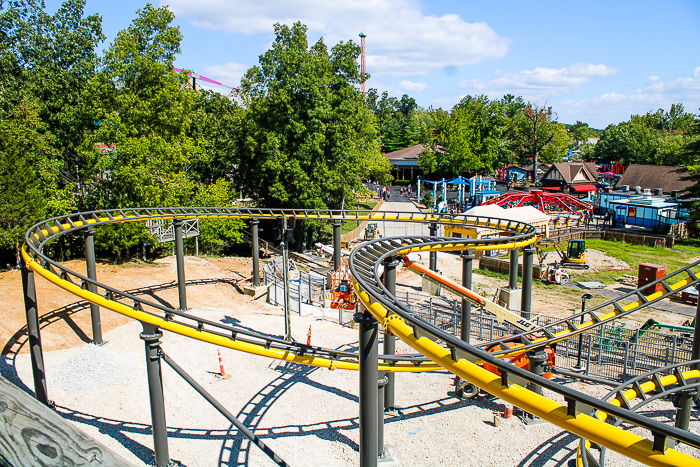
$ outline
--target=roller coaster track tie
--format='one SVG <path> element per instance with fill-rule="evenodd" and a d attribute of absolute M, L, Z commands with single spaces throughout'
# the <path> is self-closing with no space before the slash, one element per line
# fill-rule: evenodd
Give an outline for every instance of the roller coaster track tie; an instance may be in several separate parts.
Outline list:
<path fill-rule="evenodd" d="M 653 438 L 653 450 L 659 452 L 664 453 L 665 451 L 666 446 L 665 445 L 667 436 L 662 434 L 658 433 L 652 431 Z"/>
<path fill-rule="evenodd" d="M 264 345 L 267 350 L 269 350 L 272 344 L 273 343 L 269 340 L 266 340 Z"/>
<path fill-rule="evenodd" d="M 567 415 L 568 415 L 575 418 L 577 412 L 576 408 L 577 402 L 574 398 L 567 396 L 564 397 L 564 398 L 567 405 Z"/>
<path fill-rule="evenodd" d="M 40 228 L 36 230 L 37 235 L 40 237 L 40 241 L 43 242 L 47 240 L 48 238 L 43 232 L 41 228 Z"/>
<path fill-rule="evenodd" d="M 597 323 L 601 323 L 602 321 L 598 315 L 592 312 L 588 312 L 588 313 L 593 321 L 597 324 Z M 616 302 L 618 301 L 614 301 L 613 303 L 617 310 L 623 311 L 622 307 Z"/>
<path fill-rule="evenodd" d="M 508 379 L 508 372 L 504 369 L 499 369 L 499 370 L 501 374 L 501 385 L 505 387 L 505 388 L 509 388 L 510 387 Z"/>
<path fill-rule="evenodd" d="M 673 371 L 677 379 L 679 385 L 682 386 L 687 386 L 688 384 L 679 368 L 680 367 L 675 367 Z"/>
<path fill-rule="evenodd" d="M 548 328 L 543 328 L 542 331 L 547 337 L 548 339 L 552 339 L 556 337 Z"/>
<path fill-rule="evenodd" d="M 233 341 L 235 341 L 237 336 L 237 332 L 234 330 L 231 331 L 231 335 L 230 339 Z"/>
<path fill-rule="evenodd" d="M 204 323 L 200 321 L 197 324 L 197 330 L 200 332 L 202 332 L 204 328 Z"/>
<path fill-rule="evenodd" d="M 570 331 L 575 331 L 579 329 L 568 319 L 567 320 L 566 318 L 565 323 L 568 327 Z"/>
<path fill-rule="evenodd" d="M 62 280 L 72 283 L 74 283 L 70 277 L 70 275 L 64 270 L 62 270 L 60 276 Z"/>
<path fill-rule="evenodd" d="M 68 217 L 65 219 L 68 224 L 69 224 L 71 228 L 75 228 L 77 227 L 76 225 L 70 217 Z"/>
<path fill-rule="evenodd" d="M 686 269 L 687 274 L 688 274 L 693 282 L 697 281 L 699 280 L 697 276 L 694 274 L 690 268 Z"/>
<path fill-rule="evenodd" d="M 632 408 L 625 396 L 624 397 L 623 389 L 620 389 L 616 395 L 616 399 L 620 402 L 620 406 L 628 410 L 632 410 Z"/>
<path fill-rule="evenodd" d="M 85 217 L 81 214 L 78 216 L 78 220 L 84 225 L 87 225 L 87 221 Z"/>
<path fill-rule="evenodd" d="M 657 388 L 660 392 L 665 392 L 665 388 L 661 381 L 659 375 L 658 377 L 658 373 L 654 373 L 652 377 L 653 380 Z"/>
<path fill-rule="evenodd" d="M 57 220 L 54 220 L 54 224 L 57 229 L 62 232 L 64 232 L 67 230 L 62 226 L 64 225 Z"/>
<path fill-rule="evenodd" d="M 649 301 L 644 295 L 641 291 L 637 291 L 637 293 L 636 294 L 640 301 L 645 304 L 650 302 Z"/>
<path fill-rule="evenodd" d="M 450 351 L 450 355 L 452 360 L 456 362 L 458 361 L 458 359 L 456 353 L 456 348 L 453 346 L 448 344 L 448 348 Z"/>
<path fill-rule="evenodd" d="M 661 279 L 660 283 L 666 290 L 667 291 L 663 294 L 665 295 L 673 292 L 673 290 L 669 284 L 667 283 L 665 279 Z"/>
<path fill-rule="evenodd" d="M 173 319 L 173 313 L 170 312 L 166 312 L 164 318 L 167 323 Z"/>
<path fill-rule="evenodd" d="M 113 291 L 109 290 L 107 290 L 104 295 L 106 299 L 110 301 L 114 301 L 115 299 Z"/>
<path fill-rule="evenodd" d="M 627 312 L 618 302 L 617 300 L 614 300 L 612 304 L 613 304 L 616 309 L 619 313 L 623 313 L 623 314 Z M 593 313 L 590 314 L 593 316 Z M 600 320 L 596 321 L 599 322 L 600 322 Z"/>
<path fill-rule="evenodd" d="M 636 392 L 638 397 L 640 397 L 643 401 L 648 399 L 648 397 L 644 391 L 642 389 L 640 384 L 638 380 L 635 380 L 633 384 L 633 388 Z"/>

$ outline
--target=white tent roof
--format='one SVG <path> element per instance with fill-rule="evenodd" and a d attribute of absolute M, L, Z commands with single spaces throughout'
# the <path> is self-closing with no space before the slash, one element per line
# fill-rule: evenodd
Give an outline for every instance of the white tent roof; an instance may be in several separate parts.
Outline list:
<path fill-rule="evenodd" d="M 532 206 L 528 206 L 506 209 L 494 204 L 492 205 L 482 205 L 474 207 L 464 213 L 465 215 L 490 217 L 517 221 L 531 224 L 538 223 L 549 223 L 549 216 Z"/>

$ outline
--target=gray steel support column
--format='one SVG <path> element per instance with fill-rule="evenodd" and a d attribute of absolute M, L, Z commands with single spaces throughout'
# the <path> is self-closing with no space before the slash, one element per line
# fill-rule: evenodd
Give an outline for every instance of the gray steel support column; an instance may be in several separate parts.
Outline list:
<path fill-rule="evenodd" d="M 689 390 L 686 389 L 679 392 L 677 396 L 676 404 L 677 410 L 676 414 L 675 427 L 687 431 L 689 430 L 689 426 L 691 414 L 693 398 L 697 393 L 697 391 L 693 389 Z"/>
<path fill-rule="evenodd" d="M 253 269 L 252 273 L 253 277 L 253 284 L 255 287 L 260 286 L 259 258 L 259 220 L 255 218 L 251 220 L 252 242 L 252 257 Z"/>
<path fill-rule="evenodd" d="M 431 251 L 429 257 L 429 269 L 433 271 L 437 271 L 437 251 Z M 430 223 L 429 228 L 430 236 L 437 237 L 438 227 L 438 223 Z"/>
<path fill-rule="evenodd" d="M 385 400 L 387 377 L 390 373 L 384 371 L 382 372 L 378 372 L 378 388 L 377 395 L 378 393 L 377 414 L 377 447 L 378 457 L 381 458 L 385 455 L 384 438 L 384 405 L 381 401 Z"/>
<path fill-rule="evenodd" d="M 160 340 L 162 334 L 154 324 L 142 323 L 144 332 L 140 334 L 140 338 L 145 341 L 145 347 L 149 390 L 152 424 L 156 467 L 166 467 L 170 464 L 167 434 L 167 428 L 165 416 L 164 397 L 162 378 L 161 360 L 159 352 Z"/>
<path fill-rule="evenodd" d="M 582 357 L 583 347 L 583 333 L 579 334 L 578 342 L 577 363 L 574 369 L 578 371 L 583 371 Z M 586 300 L 594 298 L 591 294 L 584 294 L 581 298 L 582 302 L 580 324 L 584 324 L 585 320 L 585 310 Z"/>
<path fill-rule="evenodd" d="M 471 303 L 463 299 L 462 301 L 461 314 L 461 323 L 460 339 L 467 343 L 470 343 L 471 321 Z M 472 250 L 468 250 L 463 254 L 461 255 L 463 260 L 462 277 L 462 285 L 466 288 L 471 289 L 472 285 L 472 280 L 473 260 L 475 257 Z"/>
<path fill-rule="evenodd" d="M 334 255 L 333 253 L 333 265 L 334 271 L 337 271 L 340 266 L 342 261 L 341 252 L 341 232 L 342 220 L 334 220 L 333 223 Z"/>
<path fill-rule="evenodd" d="M 518 287 L 518 283 L 517 279 L 518 273 L 518 263 L 519 253 L 518 248 L 514 248 L 510 253 L 509 281 L 509 288 L 512 290 L 516 290 Z"/>
<path fill-rule="evenodd" d="M 531 313 L 533 270 L 533 256 L 535 251 L 533 247 L 530 245 L 523 249 L 523 271 L 522 276 L 521 309 L 523 318 L 530 320 Z"/>
<path fill-rule="evenodd" d="M 385 259 L 383 263 L 384 267 L 384 284 L 387 289 L 392 295 L 396 295 L 396 269 L 399 263 L 397 257 L 390 256 Z M 384 396 L 381 400 L 383 405 L 383 410 L 388 411 L 395 409 L 395 373 L 386 373 L 387 381 L 383 391 Z M 385 333 L 383 341 L 383 355 L 395 355 L 395 337 Z"/>
<path fill-rule="evenodd" d="M 360 366 L 359 373 L 359 400 L 360 410 L 359 417 L 360 439 L 359 445 L 360 457 L 360 467 L 376 467 L 378 459 L 378 426 L 377 421 L 378 405 L 378 323 L 367 310 L 355 314 L 355 321 L 359 323 L 359 362 Z"/>
<path fill-rule="evenodd" d="M 184 255 L 183 230 L 183 219 L 174 219 L 173 223 L 175 235 L 175 248 L 176 258 L 177 274 L 179 298 L 179 310 L 187 310 L 186 289 L 185 278 Z"/>
<path fill-rule="evenodd" d="M 542 376 L 545 372 L 545 365 L 547 358 L 546 352 L 542 348 L 538 348 L 526 353 L 529 360 L 529 371 L 537 375 Z M 540 386 L 532 383 L 528 383 L 526 388 L 541 396 L 543 393 L 543 388 Z M 525 417 L 528 420 L 534 421 L 536 422 L 542 420 L 531 414 L 527 413 Z"/>
<path fill-rule="evenodd" d="M 47 391 L 45 367 L 44 365 L 40 332 L 34 275 L 33 271 L 27 267 L 22 259 L 21 268 L 21 272 L 27 323 L 29 347 L 32 366 L 32 371 L 34 383 L 35 397 L 38 401 L 48 406 L 49 404 Z"/>
<path fill-rule="evenodd" d="M 95 229 L 92 227 L 88 227 L 85 232 L 84 250 L 86 261 L 87 276 L 89 279 L 96 280 L 96 264 L 94 246 L 94 237 Z M 97 345 L 101 345 L 104 343 L 102 337 L 100 313 L 99 306 L 95 304 L 91 303 L 90 306 L 92 329 L 93 343 Z M 88 283 L 88 289 L 90 292 L 97 293 L 97 287 L 93 284 Z"/>
<path fill-rule="evenodd" d="M 695 360 L 700 359 L 700 297 L 697 302 L 695 321 L 694 336 L 691 355 L 691 360 Z M 700 370 L 700 364 L 693 364 L 692 369 Z"/>

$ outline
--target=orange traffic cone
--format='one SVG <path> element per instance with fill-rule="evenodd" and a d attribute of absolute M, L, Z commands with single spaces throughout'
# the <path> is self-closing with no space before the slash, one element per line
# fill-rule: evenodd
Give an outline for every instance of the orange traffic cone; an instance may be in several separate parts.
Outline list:
<path fill-rule="evenodd" d="M 217 349 L 219 363 L 220 369 L 220 377 L 224 378 L 225 377 L 227 376 L 223 365 L 221 354 L 219 349 Z"/>

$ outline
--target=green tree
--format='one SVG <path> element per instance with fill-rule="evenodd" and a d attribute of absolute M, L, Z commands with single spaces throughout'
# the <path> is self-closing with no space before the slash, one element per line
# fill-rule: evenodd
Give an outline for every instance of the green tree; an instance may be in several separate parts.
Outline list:
<path fill-rule="evenodd" d="M 562 146 L 562 141 L 565 137 L 568 142 L 564 126 L 556 122 L 556 115 L 551 111 L 551 107 L 539 106 L 528 102 L 521 113 L 514 118 L 514 139 L 517 143 L 520 156 L 526 158 L 532 158 L 535 168 L 538 164 L 540 155 L 546 163 L 560 160 L 566 149 L 566 143 Z M 537 171 L 533 170 L 533 178 Z"/>
<path fill-rule="evenodd" d="M 597 137 L 598 133 L 590 128 L 588 124 L 577 120 L 575 124 L 568 127 L 567 130 L 569 136 L 572 142 L 572 146 L 578 147 L 579 143 L 586 143 L 589 137 Z"/>
<path fill-rule="evenodd" d="M 38 104 L 22 101 L 15 108 L 13 112 L 0 121 L 0 247 L 14 249 L 18 265 L 20 258 L 20 246 L 27 228 L 45 218 L 65 212 L 73 207 L 63 191 L 57 187 L 58 167 L 55 161 L 55 150 L 52 144 L 52 135 L 42 129 L 43 124 L 38 116 Z"/>
<path fill-rule="evenodd" d="M 238 181 L 254 199 L 269 207 L 292 208 L 339 208 L 344 204 L 346 208 L 354 205 L 354 192 L 362 187 L 362 179 L 373 176 L 385 176 L 389 165 L 380 154 L 375 119 L 357 88 L 362 80 L 357 62 L 361 48 L 352 42 L 341 42 L 328 51 L 322 39 L 309 48 L 306 34 L 307 28 L 296 22 L 292 27 L 276 24 L 273 47 L 260 57 L 260 64 L 247 72 L 241 83 L 243 99 L 248 108 L 241 127 Z"/>
<path fill-rule="evenodd" d="M 464 97 L 449 114 L 440 109 L 431 113 L 432 122 L 437 132 L 437 137 L 431 142 L 430 151 L 425 152 L 418 163 L 427 171 L 436 173 L 441 176 L 456 176 L 465 172 L 472 174 L 486 171 L 490 172 L 495 165 L 512 158 L 512 154 L 510 134 L 511 120 L 507 113 L 513 108 L 500 101 L 491 101 L 485 95 Z"/>
<path fill-rule="evenodd" d="M 191 170 L 197 181 L 206 185 L 215 183 L 218 179 L 233 180 L 238 162 L 238 144 L 236 137 L 245 113 L 237 104 L 221 94 L 210 91 L 203 91 L 197 95 L 193 102 L 191 122 L 187 133 L 194 141 L 200 151 L 200 157 L 196 159 L 192 165 Z"/>
<path fill-rule="evenodd" d="M 9 2 L 9 8 L 0 14 L 0 118 L 13 111 L 20 102 L 31 101 L 37 104 L 38 116 L 42 122 L 41 131 L 52 132 L 51 144 L 57 149 L 52 154 L 60 168 L 59 184 L 63 187 L 73 187 L 80 194 L 83 179 L 94 177 L 93 165 L 82 149 L 87 134 L 94 129 L 93 99 L 89 92 L 88 82 L 95 73 L 98 61 L 96 51 L 98 45 L 104 38 L 101 29 L 101 20 L 98 15 L 84 16 L 85 0 L 68 0 L 61 5 L 53 16 L 44 11 L 42 3 L 29 0 L 22 2 Z"/>
<path fill-rule="evenodd" d="M 187 76 L 173 71 L 173 61 L 180 50 L 181 34 L 178 28 L 171 26 L 174 16 L 166 7 L 156 8 L 147 4 L 128 28 L 119 32 L 115 40 L 106 51 L 102 69 L 93 82 L 93 89 L 100 106 L 100 122 L 93 141 L 106 144 L 110 150 L 99 152 L 103 174 L 107 174 L 93 202 L 102 208 L 187 205 L 193 196 L 196 182 L 191 171 L 201 155 L 192 138 L 187 135 L 190 123 L 195 91 L 186 88 Z"/>

